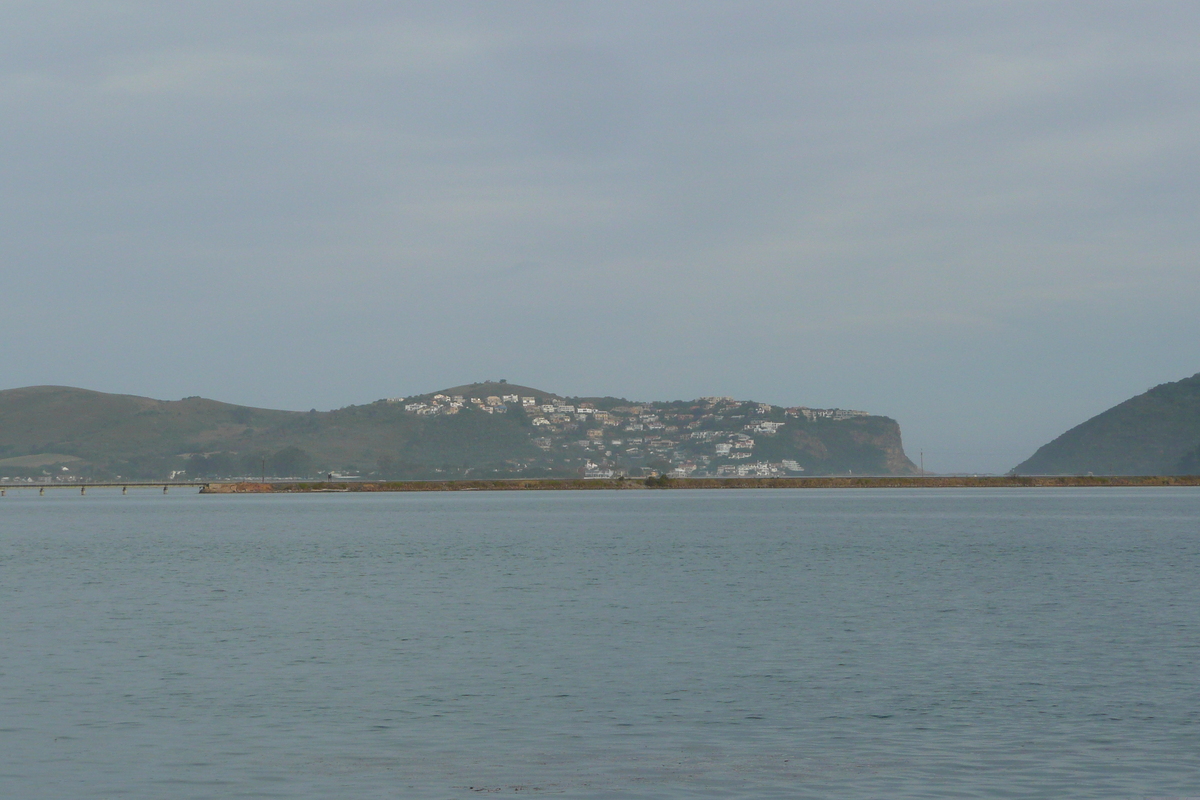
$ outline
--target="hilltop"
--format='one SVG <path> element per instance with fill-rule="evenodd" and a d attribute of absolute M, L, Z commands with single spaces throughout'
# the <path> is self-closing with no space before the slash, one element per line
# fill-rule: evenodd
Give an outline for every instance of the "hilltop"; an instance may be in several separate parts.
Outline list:
<path fill-rule="evenodd" d="M 304 478 L 332 472 L 379 479 L 593 477 L 663 473 L 681 476 L 774 477 L 820 475 L 907 475 L 916 470 L 903 451 L 899 427 L 894 420 L 857 411 L 776 406 L 722 396 L 686 401 L 637 402 L 615 397 L 568 397 L 532 387 L 488 381 L 329 411 L 297 412 L 246 407 L 197 397 L 168 401 L 52 385 L 0 391 L 0 477 L 161 478 L 173 474 L 202 479 L 268 476 Z"/>
<path fill-rule="evenodd" d="M 1013 469 L 1020 474 L 1174 475 L 1200 473 L 1200 372 L 1191 377 L 1175 382 L 1162 384 L 1105 411 L 1068 431 L 1037 450 L 1033 456 Z"/>

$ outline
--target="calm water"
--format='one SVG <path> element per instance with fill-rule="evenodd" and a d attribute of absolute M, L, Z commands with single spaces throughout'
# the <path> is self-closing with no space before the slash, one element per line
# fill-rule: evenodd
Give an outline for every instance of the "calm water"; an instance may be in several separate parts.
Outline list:
<path fill-rule="evenodd" d="M 1091 490 L 1010 489 L 350 495 L 274 497 L 49 492 L 12 492 L 0 501 L 0 796 L 8 798 L 461 798 L 485 793 L 640 798 L 1158 797 L 1200 794 L 1200 491 L 1191 489 Z"/>

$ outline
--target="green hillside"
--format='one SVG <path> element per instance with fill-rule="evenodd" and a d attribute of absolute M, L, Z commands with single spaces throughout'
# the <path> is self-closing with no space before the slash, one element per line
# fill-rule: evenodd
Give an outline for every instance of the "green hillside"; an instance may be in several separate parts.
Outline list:
<path fill-rule="evenodd" d="M 1200 373 L 1184 380 L 1163 384 L 1124 402 L 1073 428 L 1039 449 L 1032 457 L 1016 467 L 1014 471 L 1021 474 L 1169 475 L 1194 473 L 1200 469 Z"/>
<path fill-rule="evenodd" d="M 200 398 L 166 401 L 63 387 L 37 387 L 0 391 L 0 478 L 76 477 L 86 479 L 161 478 L 173 473 L 197 479 L 271 476 L 304 478 L 334 472 L 388 479 L 603 476 L 672 473 L 677 475 L 758 477 L 841 474 L 911 474 L 915 469 L 903 452 L 898 424 L 889 418 L 829 409 L 785 408 L 730 398 L 638 403 L 618 398 L 572 398 L 526 386 L 487 381 L 407 398 L 392 398 L 330 411 L 293 412 L 243 407 Z"/>
<path fill-rule="evenodd" d="M 1175 472 L 1180 475 L 1200 475 L 1200 445 L 1183 455 L 1177 465 Z"/>

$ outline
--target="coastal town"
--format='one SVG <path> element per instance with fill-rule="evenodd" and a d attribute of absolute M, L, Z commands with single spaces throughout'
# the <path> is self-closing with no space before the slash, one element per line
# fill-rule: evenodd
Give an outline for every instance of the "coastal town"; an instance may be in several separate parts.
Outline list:
<path fill-rule="evenodd" d="M 436 394 L 413 397 L 394 397 L 381 401 L 419 417 L 449 417 L 461 414 L 502 415 L 530 430 L 530 443 L 544 455 L 507 460 L 501 471 L 519 473 L 533 470 L 576 473 L 586 478 L 655 475 L 674 477 L 775 477 L 804 475 L 805 467 L 789 446 L 773 446 L 788 427 L 821 422 L 833 423 L 869 416 L 867 412 L 835 408 L 783 407 L 724 396 L 710 396 L 687 402 L 631 403 L 610 398 L 589 400 L 504 392 L 504 384 L 493 384 L 499 391 L 495 394 Z"/>
<path fill-rule="evenodd" d="M 567 396 L 502 381 L 483 381 L 418 395 L 388 397 L 326 411 L 286 411 L 239 406 L 192 396 L 173 401 L 110 395 L 61 386 L 12 391 L 8 420 L 20 420 L 31 396 L 41 408 L 57 409 L 57 419 L 96 419 L 94 431 L 49 438 L 46 423 L 28 424 L 30 435 L 11 439 L 0 468 L 0 483 L 94 484 L 102 481 L 307 480 L 420 481 L 424 480 L 690 478 L 756 478 L 911 474 L 917 470 L 904 455 L 896 420 L 856 410 L 775 405 L 727 396 L 706 396 L 691 400 L 640 402 L 612 396 Z"/>

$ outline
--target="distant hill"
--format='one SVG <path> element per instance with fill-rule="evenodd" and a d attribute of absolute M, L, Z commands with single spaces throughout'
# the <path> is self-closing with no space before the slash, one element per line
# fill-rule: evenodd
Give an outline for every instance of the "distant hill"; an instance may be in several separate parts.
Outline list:
<path fill-rule="evenodd" d="M 725 397 L 683 401 L 638 403 L 614 397 L 572 398 L 526 386 L 486 381 L 407 398 L 392 398 L 330 411 L 293 412 L 246 407 L 195 397 L 171 402 L 53 385 L 0 391 L 0 477 L 163 478 L 173 473 L 196 478 L 254 477 L 260 474 L 304 478 L 334 472 L 386 479 L 640 475 L 666 471 L 678 475 L 746 475 L 912 474 L 916 470 L 903 451 L 898 424 L 889 418 L 833 409 L 785 408 Z"/>
<path fill-rule="evenodd" d="M 1093 474 L 1101 475 L 1194 474 L 1200 471 L 1200 372 L 1189 378 L 1172 383 L 1165 383 L 1126 401 L 1073 428 L 1039 449 L 1033 456 L 1013 470 L 1021 474 Z"/>

